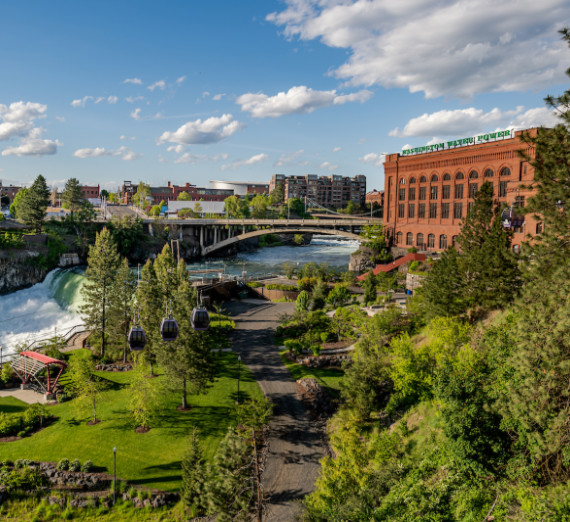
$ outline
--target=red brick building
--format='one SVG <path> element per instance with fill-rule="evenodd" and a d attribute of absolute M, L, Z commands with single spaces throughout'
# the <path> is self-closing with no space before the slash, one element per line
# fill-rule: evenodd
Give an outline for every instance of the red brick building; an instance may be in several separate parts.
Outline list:
<path fill-rule="evenodd" d="M 81 186 L 81 190 L 84 198 L 87 199 L 95 199 L 100 197 L 100 189 L 99 185 L 97 186 Z"/>
<path fill-rule="evenodd" d="M 532 182 L 534 174 L 532 167 L 518 155 L 516 151 L 529 148 L 520 139 L 522 132 L 506 130 L 418 148 L 388 155 L 385 160 L 384 223 L 387 234 L 398 247 L 415 247 L 421 250 L 443 250 L 449 246 L 454 245 L 463 219 L 469 211 L 478 188 L 486 181 L 492 182 L 496 200 L 514 208 L 524 205 L 531 192 L 521 186 Z M 539 234 L 543 227 L 530 216 L 526 216 L 522 225 L 515 228 L 512 243 L 514 251 L 518 251 L 525 236 Z M 537 133 L 537 129 L 531 129 L 525 132 Z"/>

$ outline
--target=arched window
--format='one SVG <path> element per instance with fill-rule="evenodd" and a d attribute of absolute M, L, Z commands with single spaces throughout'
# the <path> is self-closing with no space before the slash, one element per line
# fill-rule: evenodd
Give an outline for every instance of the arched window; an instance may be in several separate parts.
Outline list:
<path fill-rule="evenodd" d="M 402 244 L 403 235 L 402 232 L 397 232 L 396 237 L 396 244 Z"/>
<path fill-rule="evenodd" d="M 516 244 L 512 246 L 513 253 L 518 254 L 520 253 L 520 245 L 516 245 Z"/>
<path fill-rule="evenodd" d="M 406 180 L 403 178 L 401 178 L 399 183 L 402 185 L 406 184 Z"/>
<path fill-rule="evenodd" d="M 464 176 L 462 172 L 461 171 L 457 173 L 455 177 L 456 180 L 460 180 L 464 179 Z"/>
<path fill-rule="evenodd" d="M 428 245 L 427 243 L 428 248 L 434 248 L 435 246 L 435 235 L 433 234 L 429 234 L 428 237 Z"/>
<path fill-rule="evenodd" d="M 410 232 L 408 232 L 406 236 L 406 245 L 411 246 L 413 245 L 413 234 Z"/>
<path fill-rule="evenodd" d="M 435 173 L 433 176 L 432 174 L 431 181 L 432 182 L 438 182 L 438 177 Z"/>
<path fill-rule="evenodd" d="M 423 248 L 424 246 L 424 237 L 422 233 L 418 233 L 417 236 L 416 242 L 416 246 Z"/>
<path fill-rule="evenodd" d="M 471 171 L 469 175 L 469 178 L 472 179 L 478 179 L 478 172 L 476 171 Z"/>
<path fill-rule="evenodd" d="M 492 169 L 487 169 L 484 174 L 484 177 L 489 178 L 494 176 L 494 173 Z"/>
<path fill-rule="evenodd" d="M 451 177 L 449 173 L 445 173 L 447 174 L 444 174 L 443 179 L 444 181 L 448 181 L 451 180 Z"/>
<path fill-rule="evenodd" d="M 457 242 L 457 237 L 459 236 L 455 235 L 453 237 L 452 235 L 451 244 L 453 246 L 455 246 Z"/>
<path fill-rule="evenodd" d="M 421 176 L 420 179 L 420 183 L 425 183 L 427 180 L 425 176 Z"/>
<path fill-rule="evenodd" d="M 439 242 L 439 248 L 442 249 L 446 249 L 447 247 L 447 235 L 443 234 L 445 235 L 440 235 Z"/>
<path fill-rule="evenodd" d="M 410 184 L 415 183 L 416 183 L 416 181 L 415 177 L 411 177 L 409 181 Z"/>
<path fill-rule="evenodd" d="M 540 222 L 536 224 L 536 234 L 539 234 L 543 232 L 543 224 L 544 223 Z"/>
<path fill-rule="evenodd" d="M 505 168 L 501 169 L 500 174 L 501 177 L 506 176 L 510 176 L 511 174 L 511 172 L 509 168 L 507 167 L 503 167 Z"/>

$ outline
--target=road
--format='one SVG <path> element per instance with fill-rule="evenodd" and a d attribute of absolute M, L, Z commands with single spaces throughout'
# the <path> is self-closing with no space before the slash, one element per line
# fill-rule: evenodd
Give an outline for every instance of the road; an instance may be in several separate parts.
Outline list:
<path fill-rule="evenodd" d="M 249 367 L 264 393 L 275 405 L 273 418 L 270 424 L 269 450 L 262 480 L 264 494 L 267 499 L 267 510 L 265 521 L 293 521 L 300 510 L 299 500 L 312 491 L 320 468 L 319 460 L 326 455 L 321 431 L 311 419 L 305 406 L 297 395 L 295 383 L 281 360 L 279 353 L 273 342 L 273 334 L 280 315 L 291 312 L 294 307 L 294 303 L 266 303 L 256 306 L 235 302 L 225 305 L 237 324 L 234 334 L 233 348 L 241 357 L 243 362 Z"/>

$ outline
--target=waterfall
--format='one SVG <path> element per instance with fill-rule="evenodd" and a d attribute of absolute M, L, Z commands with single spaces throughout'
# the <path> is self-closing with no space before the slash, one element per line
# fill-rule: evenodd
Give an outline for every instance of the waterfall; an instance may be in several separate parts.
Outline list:
<path fill-rule="evenodd" d="M 28 343 L 38 338 L 67 329 L 82 322 L 78 310 L 81 303 L 80 289 L 84 278 L 81 270 L 75 268 L 63 270 L 59 269 L 54 270 L 47 275 L 44 281 L 29 288 L 6 295 L 0 296 L 0 344 L 4 350 L 4 355 L 11 354 L 19 343 Z"/>

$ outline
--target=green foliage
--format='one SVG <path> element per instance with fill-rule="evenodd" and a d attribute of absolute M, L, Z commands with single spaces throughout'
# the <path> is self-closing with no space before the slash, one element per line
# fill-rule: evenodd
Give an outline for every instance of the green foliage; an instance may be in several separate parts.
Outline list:
<path fill-rule="evenodd" d="M 364 289 L 363 301 L 364 305 L 375 302 L 377 298 L 377 291 L 378 281 L 372 270 L 370 270 L 367 275 L 363 285 Z"/>
<path fill-rule="evenodd" d="M 192 196 L 187 192 L 184 191 L 180 193 L 177 198 L 178 201 L 190 201 L 192 200 Z"/>
<path fill-rule="evenodd" d="M 325 301 L 327 297 L 328 287 L 326 283 L 320 280 L 319 280 L 314 287 L 311 297 L 312 301 L 312 305 L 311 310 L 319 310 L 325 307 Z"/>
<path fill-rule="evenodd" d="M 298 279 L 297 284 L 297 288 L 302 291 L 305 291 L 310 292 L 316 284 L 317 282 L 317 278 L 315 277 L 306 277 L 308 276 Z"/>
<path fill-rule="evenodd" d="M 334 308 L 341 307 L 348 303 L 350 299 L 350 293 L 348 289 L 346 284 L 342 283 L 337 283 L 329 293 L 326 299 L 327 303 L 331 305 Z"/>
<path fill-rule="evenodd" d="M 86 324 L 90 329 L 99 333 L 101 337 L 101 344 L 100 353 L 102 357 L 105 353 L 105 349 L 108 324 L 108 312 L 113 301 L 116 276 L 121 261 L 115 244 L 108 229 L 104 228 L 96 237 L 95 244 L 89 248 L 88 265 L 85 272 L 86 282 L 82 289 L 85 304 L 80 308 Z"/>
<path fill-rule="evenodd" d="M 10 206 L 10 212 L 13 217 L 20 220 L 19 210 L 20 211 L 22 201 L 24 200 L 27 194 L 30 189 L 25 187 L 23 187 L 17 192 L 11 205 Z"/>
<path fill-rule="evenodd" d="M 43 421 L 49 418 L 48 412 L 42 404 L 32 404 L 26 408 L 22 413 L 12 413 L 0 412 L 0 436 L 5 437 L 18 435 L 19 436 L 24 436 L 37 429 L 43 424 Z"/>
<path fill-rule="evenodd" d="M 46 210 L 49 203 L 49 190 L 45 179 L 42 175 L 38 175 L 31 187 L 24 193 L 19 201 L 16 200 L 21 191 L 19 191 L 14 201 L 17 218 L 22 221 L 36 233 L 41 233 L 43 224 L 46 214 Z"/>
<path fill-rule="evenodd" d="M 140 182 L 138 186 L 135 194 L 133 195 L 131 200 L 132 204 L 142 209 L 146 208 L 147 204 L 147 200 L 151 195 L 150 185 L 143 182 Z"/>
<path fill-rule="evenodd" d="M 71 178 L 66 181 L 65 187 L 62 192 L 61 197 L 63 206 L 70 211 L 72 215 L 80 209 L 82 204 L 84 200 L 83 195 L 79 181 L 75 178 Z"/>
<path fill-rule="evenodd" d="M 0 471 L 0 482 L 6 491 L 10 492 L 15 491 L 24 491 L 29 492 L 38 490 L 43 487 L 48 485 L 47 477 L 37 468 L 29 467 L 27 466 L 22 468 L 10 470 L 7 468 L 2 468 Z"/>
<path fill-rule="evenodd" d="M 92 409 L 93 413 L 93 422 L 97 422 L 97 406 L 102 399 L 102 392 L 105 388 L 106 384 L 102 381 L 94 374 L 95 368 L 95 363 L 91 358 L 76 356 L 72 356 L 69 362 L 68 372 L 69 386 L 73 391 L 76 398 L 76 404 L 80 411 L 86 408 Z"/>
<path fill-rule="evenodd" d="M 262 218 L 266 217 L 267 209 L 270 203 L 270 201 L 268 197 L 264 195 L 259 194 L 254 196 L 251 202 L 251 206 L 253 210 L 252 215 L 253 218 Z"/>
<path fill-rule="evenodd" d="M 22 234 L 18 233 L 5 232 L 2 234 L 0 234 L 0 248 L 6 249 L 17 248 L 25 248 L 25 243 Z"/>
<path fill-rule="evenodd" d="M 299 293 L 299 294 L 296 301 L 296 307 L 297 311 L 302 312 L 304 312 L 308 310 L 310 302 L 310 296 L 308 292 L 304 290 Z"/>
<path fill-rule="evenodd" d="M 236 406 L 236 417 L 238 420 L 238 424 L 249 429 L 253 428 L 257 431 L 261 429 L 268 424 L 273 412 L 273 403 L 265 397 L 263 397 L 244 401 Z"/>
<path fill-rule="evenodd" d="M 151 208 L 150 212 L 150 216 L 154 217 L 158 217 L 160 216 L 161 208 L 159 205 L 153 205 Z"/>
<path fill-rule="evenodd" d="M 87 460 L 82 464 L 81 468 L 81 472 L 85 473 L 89 473 L 93 471 L 94 467 L 93 463 L 91 460 Z"/>
<path fill-rule="evenodd" d="M 76 472 L 82 471 L 81 470 L 81 464 L 79 460 L 77 459 L 75 459 L 69 463 L 69 471 Z"/>
<path fill-rule="evenodd" d="M 143 224 L 140 218 L 133 218 L 130 216 L 126 216 L 121 220 L 114 219 L 107 224 L 120 255 L 125 257 L 131 255 L 134 249 L 144 243 L 147 238 L 143 231 Z"/>
<path fill-rule="evenodd" d="M 193 517 L 201 516 L 207 513 L 207 503 L 205 502 L 208 485 L 211 479 L 210 474 L 210 469 L 204 462 L 202 449 L 197 428 L 195 426 L 191 429 L 188 441 L 188 448 L 182 461 L 182 499 L 186 507 L 190 512 Z"/>
<path fill-rule="evenodd" d="M 130 388 L 131 394 L 128 409 L 134 422 L 135 427 L 150 428 L 153 417 L 157 411 L 160 404 L 160 399 L 162 391 L 152 380 L 148 378 L 145 370 L 142 364 L 142 356 L 135 361 Z"/>
<path fill-rule="evenodd" d="M 382 225 L 368 225 L 363 227 L 363 229 L 360 235 L 365 239 L 364 245 L 369 248 L 379 253 L 385 253 L 387 257 L 386 256 L 386 261 L 391 256 L 384 251 L 388 250 L 386 242 L 385 236 Z"/>
<path fill-rule="evenodd" d="M 305 212 L 305 204 L 303 200 L 299 198 L 290 198 L 287 202 L 288 210 L 290 214 L 291 218 L 305 218 L 305 219 L 311 216 Z"/>
<path fill-rule="evenodd" d="M 69 466 L 70 464 L 69 459 L 65 458 L 63 458 L 58 462 L 57 467 L 58 470 L 65 471 L 69 470 Z"/>
<path fill-rule="evenodd" d="M 260 236 L 258 245 L 260 248 L 269 247 L 280 246 L 283 244 L 277 236 L 273 234 L 265 234 L 267 235 Z"/>

